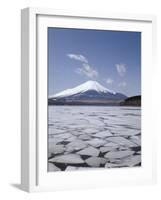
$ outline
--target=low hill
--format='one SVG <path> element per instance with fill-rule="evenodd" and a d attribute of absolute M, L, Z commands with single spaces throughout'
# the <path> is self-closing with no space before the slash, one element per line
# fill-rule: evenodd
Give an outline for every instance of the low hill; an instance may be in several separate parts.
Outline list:
<path fill-rule="evenodd" d="M 120 106 L 141 106 L 141 95 L 137 95 L 139 96 L 133 96 L 128 98 L 124 100 L 120 103 Z"/>

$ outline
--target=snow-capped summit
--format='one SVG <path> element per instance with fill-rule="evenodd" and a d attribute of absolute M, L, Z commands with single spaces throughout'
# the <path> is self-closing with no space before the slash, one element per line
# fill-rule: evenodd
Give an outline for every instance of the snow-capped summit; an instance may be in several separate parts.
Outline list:
<path fill-rule="evenodd" d="M 63 91 L 53 95 L 49 96 L 49 101 L 48 99 L 49 104 L 54 104 L 63 105 L 61 104 L 79 105 L 86 104 L 91 105 L 110 104 L 108 103 L 112 104 L 118 102 L 118 101 L 126 99 L 126 96 L 123 94 L 112 91 L 103 86 L 97 82 L 95 81 L 90 80 L 76 87 L 69 89 L 67 89 Z"/>
<path fill-rule="evenodd" d="M 83 93 L 89 91 L 95 91 L 99 93 L 110 93 L 114 94 L 116 93 L 106 88 L 100 84 L 96 81 L 89 80 L 91 81 L 88 81 L 78 86 L 71 89 L 68 89 L 54 95 L 50 96 L 50 98 L 60 98 L 73 95 Z"/>

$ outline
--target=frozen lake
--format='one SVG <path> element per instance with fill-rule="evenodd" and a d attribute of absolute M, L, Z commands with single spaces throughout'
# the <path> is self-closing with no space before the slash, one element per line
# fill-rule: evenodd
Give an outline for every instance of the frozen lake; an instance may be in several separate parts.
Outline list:
<path fill-rule="evenodd" d="M 99 167 L 106 168 L 129 167 L 141 166 L 141 108 L 139 107 L 94 106 L 48 106 L 48 171 L 80 170 L 85 169 L 85 170 L 98 168 Z"/>

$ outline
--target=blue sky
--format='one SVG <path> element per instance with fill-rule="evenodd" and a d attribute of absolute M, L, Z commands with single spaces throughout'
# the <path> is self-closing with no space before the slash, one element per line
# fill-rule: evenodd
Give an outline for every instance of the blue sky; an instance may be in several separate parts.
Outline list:
<path fill-rule="evenodd" d="M 77 86 L 89 80 L 95 80 L 104 86 L 116 92 L 120 92 L 126 94 L 124 95 L 131 96 L 141 94 L 141 32 L 131 32 L 99 30 L 76 29 L 54 28 L 48 28 L 48 91 L 49 95 L 54 94 L 63 90 Z"/>

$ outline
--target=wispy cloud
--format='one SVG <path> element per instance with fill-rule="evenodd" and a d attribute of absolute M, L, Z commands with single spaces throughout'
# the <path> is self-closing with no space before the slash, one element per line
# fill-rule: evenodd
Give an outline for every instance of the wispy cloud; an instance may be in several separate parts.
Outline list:
<path fill-rule="evenodd" d="M 115 65 L 117 70 L 117 71 L 120 76 L 124 76 L 125 75 L 127 70 L 125 64 L 117 64 Z"/>
<path fill-rule="evenodd" d="M 78 61 L 82 62 L 81 63 L 81 67 L 77 68 L 75 71 L 76 73 L 87 76 L 88 77 L 94 79 L 92 78 L 97 78 L 98 76 L 98 71 L 96 70 L 92 67 L 91 66 L 88 62 L 88 59 L 84 56 L 80 54 L 67 54 L 67 56 L 71 59 Z"/>
<path fill-rule="evenodd" d="M 114 80 L 110 78 L 108 78 L 105 80 L 107 84 L 113 84 Z"/>
<path fill-rule="evenodd" d="M 76 73 L 84 75 L 90 78 L 97 78 L 98 76 L 98 72 L 94 69 L 88 64 L 87 63 L 83 63 L 82 66 L 82 67 L 76 69 Z"/>
<path fill-rule="evenodd" d="M 86 57 L 80 54 L 67 54 L 67 56 L 71 59 L 73 59 L 84 63 L 88 63 L 88 61 Z"/>
<path fill-rule="evenodd" d="M 117 85 L 120 87 L 126 87 L 127 85 L 128 84 L 124 81 L 122 82 L 121 82 Z"/>

